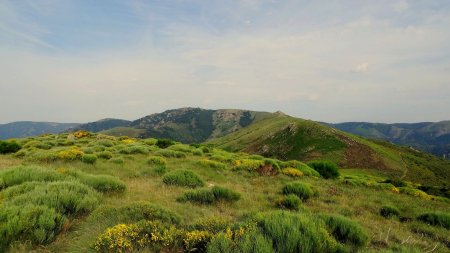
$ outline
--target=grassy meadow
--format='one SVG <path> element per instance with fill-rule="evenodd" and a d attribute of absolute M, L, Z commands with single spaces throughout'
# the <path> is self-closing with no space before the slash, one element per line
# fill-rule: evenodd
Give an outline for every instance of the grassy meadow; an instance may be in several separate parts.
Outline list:
<path fill-rule="evenodd" d="M 69 134 L 49 135 L 14 140 L 22 149 L 0 155 L 0 252 L 226 252 L 448 252 L 450 248 L 450 200 L 444 196 L 432 195 L 421 190 L 419 184 L 389 178 L 389 174 L 376 170 L 340 168 L 336 171 L 332 163 L 319 161 L 309 165 L 296 160 L 282 161 L 244 153 L 233 153 L 209 146 L 183 144 L 165 140 L 117 137 L 81 131 Z"/>

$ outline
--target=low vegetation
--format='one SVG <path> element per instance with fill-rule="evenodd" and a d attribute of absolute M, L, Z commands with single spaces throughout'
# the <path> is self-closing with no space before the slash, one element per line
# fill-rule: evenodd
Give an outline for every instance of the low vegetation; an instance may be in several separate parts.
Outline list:
<path fill-rule="evenodd" d="M 204 186 L 204 183 L 202 179 L 195 173 L 189 170 L 175 170 L 164 175 L 163 180 L 164 183 L 168 185 L 174 185 L 179 186 L 190 187 L 192 188 Z"/>

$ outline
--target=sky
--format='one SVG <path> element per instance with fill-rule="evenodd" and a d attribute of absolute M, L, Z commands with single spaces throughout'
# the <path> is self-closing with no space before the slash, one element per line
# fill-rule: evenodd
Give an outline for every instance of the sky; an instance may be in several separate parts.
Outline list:
<path fill-rule="evenodd" d="M 326 0 L 321 1 L 285 0 L 122 0 L 0 0 L 0 123 L 23 120 L 65 122 L 88 122 L 110 117 L 128 119 L 136 119 L 146 115 L 180 107 L 199 107 L 211 109 L 234 108 L 274 112 L 279 111 L 298 117 L 329 122 L 363 121 L 388 123 L 450 120 L 450 1 L 406 0 Z"/>

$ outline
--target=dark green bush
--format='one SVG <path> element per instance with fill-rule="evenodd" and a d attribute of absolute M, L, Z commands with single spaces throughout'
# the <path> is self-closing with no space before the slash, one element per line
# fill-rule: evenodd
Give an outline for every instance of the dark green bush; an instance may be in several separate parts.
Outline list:
<path fill-rule="evenodd" d="M 151 220 L 159 220 L 163 222 L 175 224 L 180 224 L 181 219 L 178 215 L 172 212 L 157 205 L 153 204 L 149 202 L 141 201 L 143 202 L 135 202 L 126 206 L 118 208 L 114 215 L 119 216 L 122 222 L 130 221 Z"/>
<path fill-rule="evenodd" d="M 386 218 L 388 218 L 396 216 L 398 217 L 400 214 L 400 213 L 399 209 L 393 206 L 383 206 L 380 210 L 380 215 Z"/>
<path fill-rule="evenodd" d="M 169 139 L 158 139 L 156 142 L 156 146 L 160 147 L 158 148 L 163 148 L 163 149 L 168 147 L 176 143 L 173 143 L 175 142 Z"/>
<path fill-rule="evenodd" d="M 2 206 L 0 209 L 0 252 L 6 252 L 12 242 L 17 241 L 31 241 L 32 244 L 46 244 L 51 242 L 60 231 L 65 221 L 64 217 L 51 208 L 40 205 L 27 204 L 23 206 L 13 205 Z"/>
<path fill-rule="evenodd" d="M 381 183 L 389 183 L 395 186 L 396 187 L 403 187 L 407 186 L 406 182 L 403 181 L 398 179 L 387 179 Z"/>
<path fill-rule="evenodd" d="M 82 157 L 82 162 L 89 164 L 94 164 L 96 162 L 97 158 L 97 156 L 96 155 L 88 154 L 84 154 Z"/>
<path fill-rule="evenodd" d="M 292 194 L 296 195 L 297 196 L 301 199 L 303 200 L 307 200 L 308 199 L 314 195 L 314 192 L 310 186 L 306 184 L 298 182 L 293 182 L 295 183 L 291 183 L 284 186 L 282 190 L 283 194 L 287 195 Z"/>
<path fill-rule="evenodd" d="M 177 199 L 179 201 L 189 201 L 198 203 L 203 204 L 211 204 L 215 202 L 216 200 L 214 195 L 212 191 L 208 189 L 198 189 L 196 190 L 191 190 L 184 193 L 183 196 Z"/>
<path fill-rule="evenodd" d="M 211 204 L 220 201 L 226 201 L 231 202 L 236 201 L 240 199 L 240 194 L 224 187 L 215 186 L 210 189 L 201 189 L 188 191 L 183 194 L 184 195 L 177 200 L 182 201 L 189 201 L 198 203 L 203 204 Z"/>
<path fill-rule="evenodd" d="M 330 233 L 335 237 L 337 241 L 344 243 L 349 244 L 356 246 L 361 246 L 365 245 L 369 238 L 366 233 L 358 223 L 347 218 L 341 216 L 335 215 L 322 215 L 322 218 L 325 222 L 327 228 Z"/>
<path fill-rule="evenodd" d="M 298 252 L 302 253 L 323 252 L 336 252 L 337 247 L 337 243 L 329 234 L 325 228 L 322 221 L 313 217 L 304 214 L 300 214 L 282 211 L 273 212 L 260 214 L 255 217 L 259 228 L 261 229 L 263 236 L 264 236 L 273 242 L 273 247 L 275 252 Z"/>
<path fill-rule="evenodd" d="M 207 247 L 207 252 L 210 253 L 270 253 L 274 252 L 271 241 L 264 236 L 259 232 L 259 231 L 255 230 L 244 233 L 244 235 L 240 237 L 235 239 L 234 241 L 227 237 L 222 233 L 213 238 L 210 242 Z"/>
<path fill-rule="evenodd" d="M 214 195 L 215 200 L 219 201 L 223 200 L 226 201 L 236 201 L 240 199 L 240 194 L 231 190 L 227 188 L 216 186 L 214 186 L 211 190 Z"/>
<path fill-rule="evenodd" d="M 176 170 L 165 174 L 163 178 L 163 181 L 165 184 L 189 187 L 193 188 L 202 186 L 205 184 L 204 183 L 198 175 L 191 171 L 187 170 Z"/>
<path fill-rule="evenodd" d="M 322 177 L 326 179 L 333 179 L 339 177 L 340 174 L 339 173 L 337 165 L 331 162 L 327 161 L 314 161 L 309 163 L 308 162 L 308 166 L 312 168 L 318 172 L 321 176 Z"/>
<path fill-rule="evenodd" d="M 0 140 L 0 154 L 15 153 L 21 149 L 21 146 L 17 143 L 14 141 L 4 141 Z"/>
<path fill-rule="evenodd" d="M 301 203 L 301 199 L 296 195 L 292 194 L 290 194 L 288 195 L 277 202 L 277 205 L 283 208 L 294 210 L 298 210 Z"/>
<path fill-rule="evenodd" d="M 417 219 L 425 223 L 435 226 L 439 226 L 443 227 L 447 229 L 450 229 L 450 215 L 449 213 L 437 212 L 428 212 L 430 213 L 425 213 L 417 217 Z"/>

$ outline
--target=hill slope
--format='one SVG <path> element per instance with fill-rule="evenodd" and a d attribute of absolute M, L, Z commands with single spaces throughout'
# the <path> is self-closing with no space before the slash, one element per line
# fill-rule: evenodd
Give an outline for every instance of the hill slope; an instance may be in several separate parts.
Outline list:
<path fill-rule="evenodd" d="M 285 160 L 297 159 L 304 161 L 319 159 L 326 159 L 337 163 L 342 167 L 347 168 L 370 169 L 375 170 L 390 176 L 428 185 L 447 185 L 450 181 L 450 162 L 422 152 L 380 141 L 372 141 L 343 132 L 320 124 L 316 122 L 294 118 L 280 113 L 273 117 L 262 120 L 223 137 L 211 140 L 207 143 L 216 147 L 235 152 L 242 151 Z"/>
<path fill-rule="evenodd" d="M 271 113 L 231 109 L 212 110 L 197 108 L 179 108 L 181 109 L 169 110 L 164 112 L 150 115 L 134 121 L 130 125 L 131 127 L 144 130 L 140 137 L 145 137 L 168 138 L 186 143 L 196 143 L 205 141 L 214 138 L 223 136 L 229 133 L 233 132 L 267 117 L 271 117 Z"/>
<path fill-rule="evenodd" d="M 450 157 L 450 121 L 435 122 L 437 123 L 429 122 L 406 124 L 407 123 L 388 124 L 360 122 L 350 122 L 335 124 L 326 124 L 340 130 L 362 136 L 367 138 L 380 139 L 392 142 L 396 144 L 410 146 L 423 151 L 429 152 L 441 157 Z"/>
<path fill-rule="evenodd" d="M 74 127 L 78 125 L 77 123 L 64 123 L 44 122 L 22 121 L 15 122 L 4 124 L 0 124 L 0 139 L 20 138 L 24 137 L 33 136 L 49 133 L 58 133 L 70 128 Z"/>
<path fill-rule="evenodd" d="M 131 121 L 119 119 L 107 118 L 105 119 L 100 120 L 93 122 L 86 123 L 84 124 L 80 124 L 76 126 L 66 130 L 65 132 L 72 132 L 80 130 L 85 130 L 91 132 L 98 132 L 106 130 L 117 127 L 124 127 L 128 126 L 132 122 Z"/>

